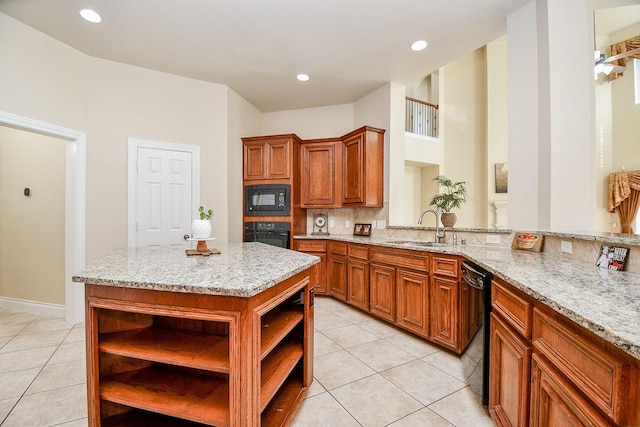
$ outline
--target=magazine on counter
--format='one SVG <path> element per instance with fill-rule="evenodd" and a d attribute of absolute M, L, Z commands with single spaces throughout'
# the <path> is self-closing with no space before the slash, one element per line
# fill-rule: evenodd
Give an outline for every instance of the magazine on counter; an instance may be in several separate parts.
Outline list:
<path fill-rule="evenodd" d="M 629 250 L 628 248 L 611 246 L 607 245 L 602 245 L 600 251 L 598 260 L 596 261 L 596 265 L 601 268 L 604 268 L 612 270 L 623 270 L 624 268 L 627 257 Z"/>

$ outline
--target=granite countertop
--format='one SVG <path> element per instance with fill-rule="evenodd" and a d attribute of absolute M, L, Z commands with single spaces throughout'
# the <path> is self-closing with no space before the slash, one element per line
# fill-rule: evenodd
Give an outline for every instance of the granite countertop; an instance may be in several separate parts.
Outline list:
<path fill-rule="evenodd" d="M 186 257 L 183 247 L 135 248 L 114 250 L 111 254 L 93 263 L 72 277 L 73 281 L 102 285 L 190 293 L 245 297 L 251 297 L 320 262 L 318 257 L 255 242 L 251 243 L 217 244 L 216 248 L 222 252 L 218 255 Z"/>
<path fill-rule="evenodd" d="M 454 248 L 450 245 L 445 247 L 422 247 L 399 243 L 403 241 L 371 237 L 355 237 L 348 235 L 332 235 L 328 236 L 295 236 L 296 239 L 327 239 L 389 247 L 419 250 L 463 256 L 510 283 L 517 288 L 548 306 L 634 357 L 640 360 L 640 274 L 628 272 L 612 271 L 599 268 L 594 263 L 588 263 L 550 254 L 480 246 L 467 246 Z"/>

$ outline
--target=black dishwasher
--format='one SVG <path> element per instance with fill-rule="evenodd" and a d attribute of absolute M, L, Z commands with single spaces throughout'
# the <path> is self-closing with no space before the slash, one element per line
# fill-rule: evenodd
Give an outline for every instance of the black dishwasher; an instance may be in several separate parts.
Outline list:
<path fill-rule="evenodd" d="M 461 264 L 461 273 L 464 280 L 469 286 L 483 291 L 482 317 L 483 329 L 483 367 L 482 396 L 482 405 L 488 406 L 489 390 L 489 371 L 490 339 L 490 325 L 491 301 L 491 282 L 493 277 L 492 273 L 465 259 Z"/>

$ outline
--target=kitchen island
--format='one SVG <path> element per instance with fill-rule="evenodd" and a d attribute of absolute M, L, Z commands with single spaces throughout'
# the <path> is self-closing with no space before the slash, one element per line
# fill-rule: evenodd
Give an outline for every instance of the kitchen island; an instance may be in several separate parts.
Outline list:
<path fill-rule="evenodd" d="M 117 250 L 75 275 L 72 280 L 85 283 L 88 408 L 89 425 L 196 425 L 236 426 L 287 425 L 292 419 L 313 379 L 313 286 L 317 276 L 316 257 L 258 243 L 218 244 L 221 254 L 207 257 L 187 257 L 182 248 L 146 248 Z"/>

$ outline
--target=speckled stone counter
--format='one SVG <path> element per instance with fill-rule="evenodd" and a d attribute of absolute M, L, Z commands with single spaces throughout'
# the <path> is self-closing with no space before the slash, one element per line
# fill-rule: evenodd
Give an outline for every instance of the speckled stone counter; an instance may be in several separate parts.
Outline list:
<path fill-rule="evenodd" d="M 220 250 L 222 254 L 205 257 L 197 256 L 187 257 L 183 248 L 132 248 L 115 250 L 109 255 L 91 264 L 84 270 L 73 276 L 73 281 L 112 286 L 189 293 L 245 297 L 251 297 L 287 279 L 319 262 L 320 258 L 260 243 L 253 243 L 217 244 L 216 248 Z"/>
<path fill-rule="evenodd" d="M 591 263 L 564 259 L 550 254 L 506 249 L 469 246 L 453 248 L 449 246 L 443 247 L 422 247 L 387 239 L 355 237 L 348 235 L 331 235 L 329 236 L 298 236 L 294 238 L 318 238 L 440 253 L 453 254 L 464 256 L 580 325 L 634 357 L 640 360 L 640 274 L 627 272 L 610 271 L 596 267 L 595 262 Z"/>

